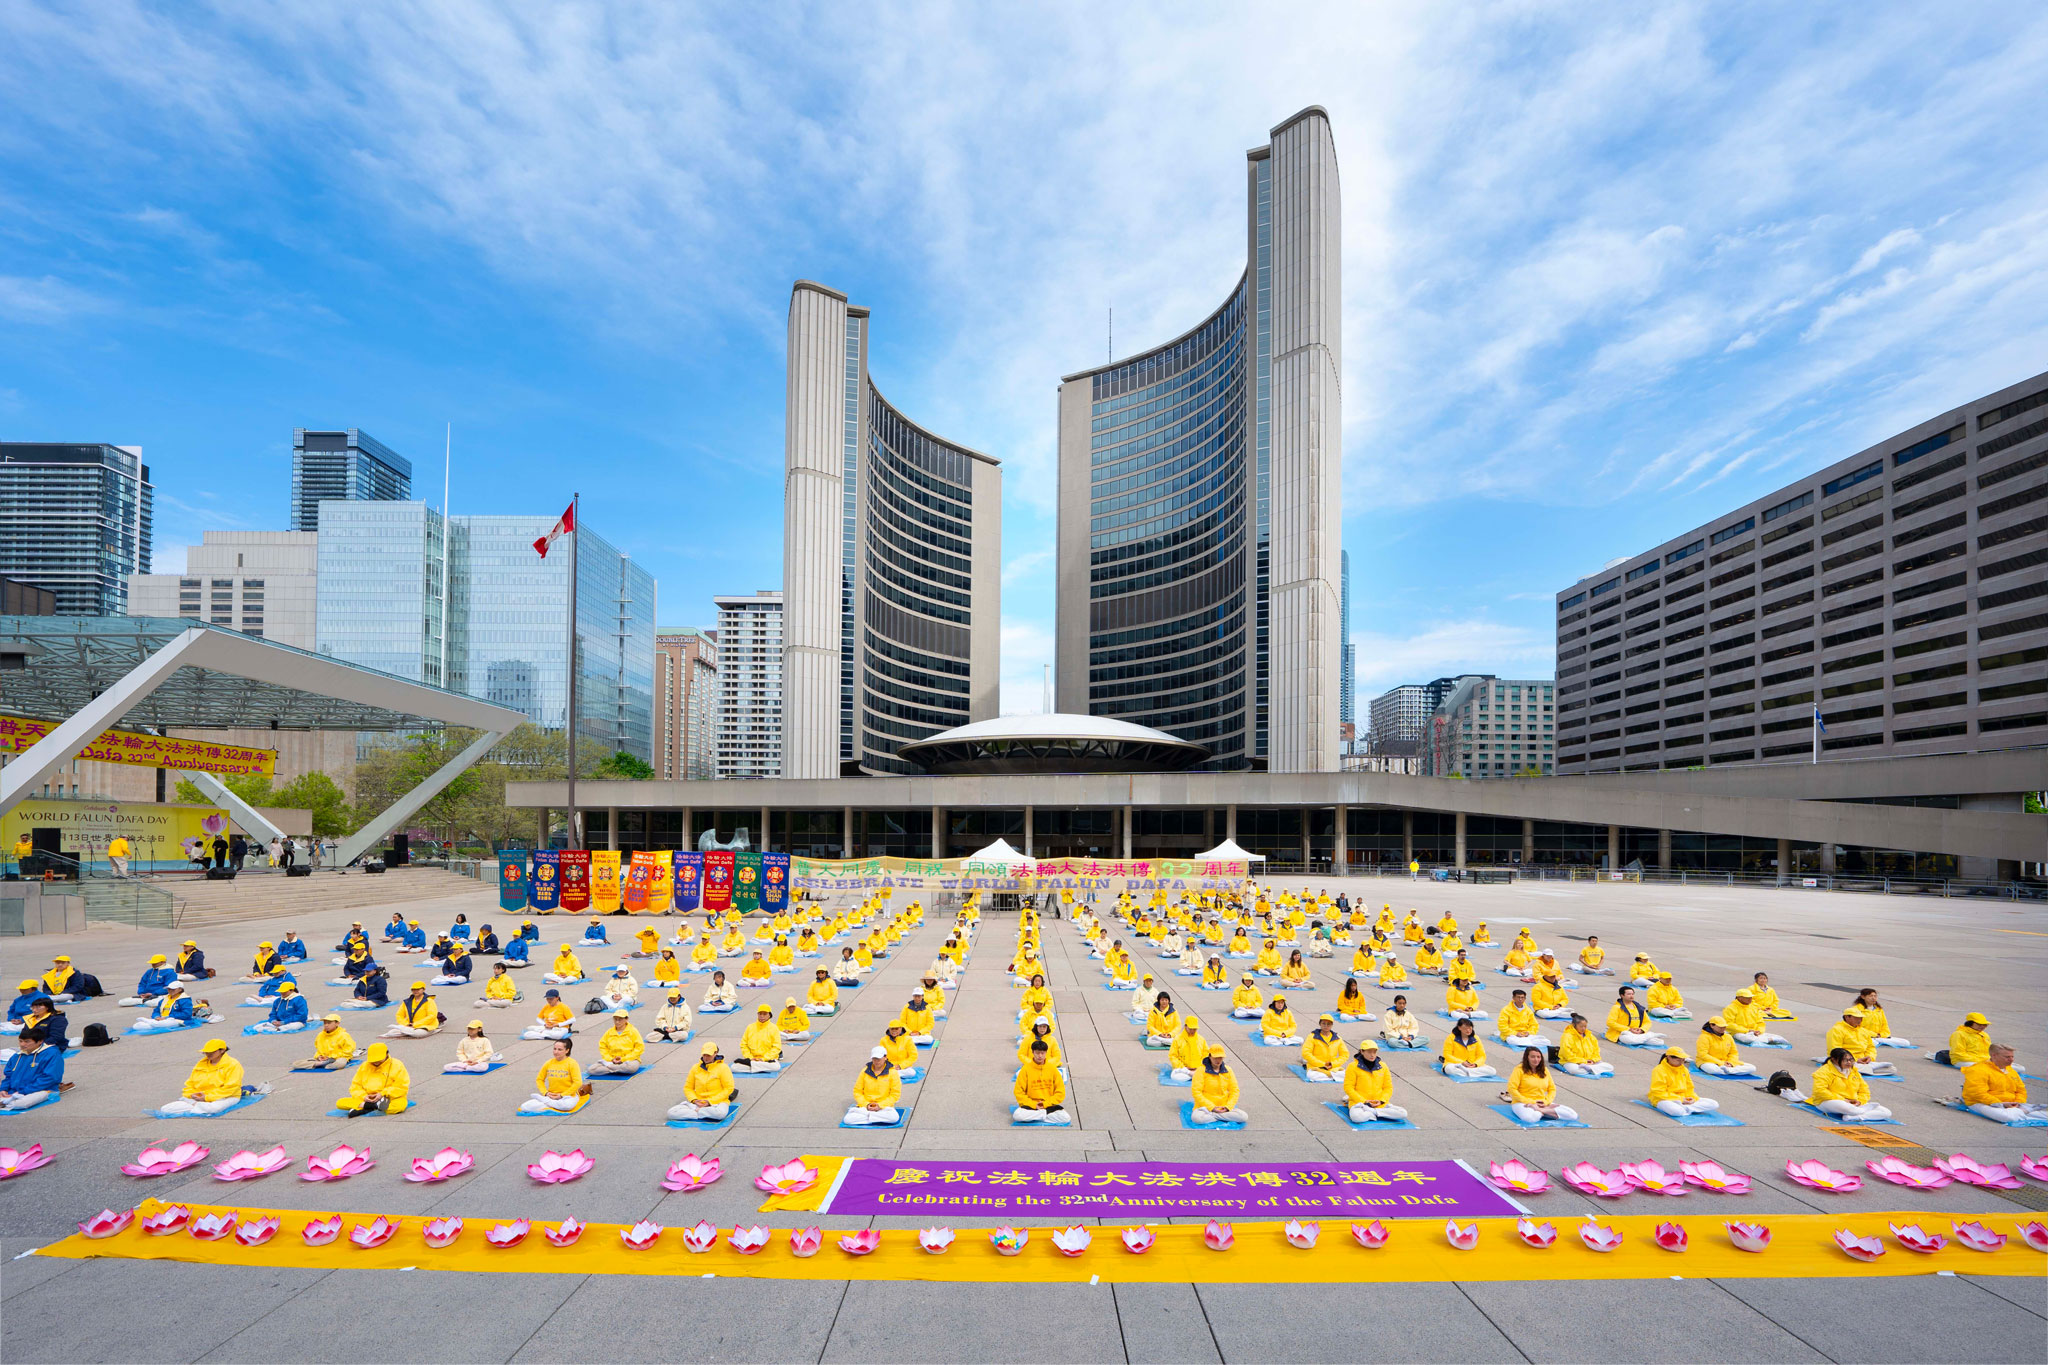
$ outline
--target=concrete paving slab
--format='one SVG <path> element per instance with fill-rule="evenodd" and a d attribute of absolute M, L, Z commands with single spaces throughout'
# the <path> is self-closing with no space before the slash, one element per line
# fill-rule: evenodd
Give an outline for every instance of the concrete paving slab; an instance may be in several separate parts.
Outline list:
<path fill-rule="evenodd" d="M 514 1275 L 492 1288 L 503 1293 L 489 1313 L 404 1312 L 394 1315 L 377 1307 L 394 1295 L 393 1272 L 336 1270 L 315 1286 L 284 1300 L 197 1360 L 216 1362 L 272 1362 L 289 1359 L 370 1361 L 409 1358 L 454 1362 L 500 1362 L 510 1359 L 580 1285 L 579 1277 L 559 1275 Z M 476 1278 L 418 1272 L 407 1276 L 399 1292 L 445 1306 Z"/>
<path fill-rule="evenodd" d="M 1455 1284 L 1403 1285 L 1360 1284 L 1337 1291 L 1332 1285 L 1301 1286 L 1283 1284 L 1201 1285 L 1194 1290 L 1224 1359 L 1324 1365 L 1347 1365 L 1365 1359 L 1459 1362 L 1523 1361 L 1525 1357 L 1492 1321 Z"/>
<path fill-rule="evenodd" d="M 1728 1292 L 1708 1280 L 1678 1282 L 1632 1281 L 1574 1284 L 1562 1298 L 1555 1282 L 1463 1283 L 1461 1290 L 1532 1361 L 1629 1363 L 1763 1360 L 1788 1362 L 1830 1359 L 1758 1311 L 1731 1299 Z"/>
<path fill-rule="evenodd" d="M 1125 1358 L 1114 1296 L 1108 1286 L 1044 1284 L 849 1283 L 821 1359 L 826 1362 L 895 1362 L 935 1358 L 951 1362 L 1060 1361 L 1090 1362 Z"/>
<path fill-rule="evenodd" d="M 1193 1285 L 1177 1284 L 1121 1284 L 1113 1289 L 1125 1358 L 1136 1365 L 1175 1365 L 1179 1362 L 1222 1362 L 1222 1357 Z"/>
<path fill-rule="evenodd" d="M 736 1296 L 733 1287 L 708 1278 L 649 1278 L 634 1276 L 592 1276 L 573 1282 L 576 1287 L 507 1360 L 541 1362 L 580 1360 L 600 1353 L 607 1362 L 671 1362 L 681 1359 L 742 1365 L 765 1361 L 816 1361 L 824 1347 L 846 1285 L 840 1282 L 793 1282 L 774 1285 L 772 1295 Z"/>
<path fill-rule="evenodd" d="M 9 1298 L 0 1322 L 0 1358 L 12 1361 L 194 1361 L 289 1299 L 317 1284 L 331 1272 L 316 1270 L 225 1267 L 178 1263 L 98 1260 L 76 1263 L 73 1271 L 45 1282 L 40 1290 Z"/>
<path fill-rule="evenodd" d="M 2039 1316 L 1999 1296 L 1987 1294 L 1959 1277 L 1931 1275 L 1923 1278 L 1862 1282 L 1851 1280 L 1720 1280 L 1729 1293 L 1765 1316 L 1798 1333 L 1834 1359 L 1877 1362 L 1908 1361 L 2036 1362 L 2048 1355 L 2048 1339 Z"/>

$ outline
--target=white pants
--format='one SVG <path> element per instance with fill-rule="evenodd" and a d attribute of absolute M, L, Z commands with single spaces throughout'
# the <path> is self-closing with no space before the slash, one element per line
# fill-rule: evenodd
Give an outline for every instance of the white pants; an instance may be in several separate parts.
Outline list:
<path fill-rule="evenodd" d="M 1451 1010 L 1447 1011 L 1453 1019 L 1461 1019 L 1482 1020 L 1490 1017 L 1487 1010 L 1475 1008 L 1467 1010 Z"/>
<path fill-rule="evenodd" d="M 1876 1046 L 1895 1048 L 1910 1048 L 1914 1045 L 1909 1040 L 1895 1036 L 1876 1037 L 1873 1041 Z"/>
<path fill-rule="evenodd" d="M 522 1114 L 540 1114 L 548 1112 L 567 1112 L 575 1108 L 580 1097 L 575 1095 L 563 1096 L 549 1096 L 537 1092 L 521 1105 L 518 1112 Z"/>
<path fill-rule="evenodd" d="M 1387 1034 L 1383 1033 L 1381 1037 L 1391 1047 L 1406 1049 L 1417 1049 L 1425 1046 L 1425 1042 L 1419 1035 L 1395 1034 Z"/>
<path fill-rule="evenodd" d="M 1571 1075 L 1590 1078 L 1610 1077 L 1614 1075 L 1614 1066 L 1603 1061 L 1588 1063 L 1558 1063 L 1559 1070 Z"/>
<path fill-rule="evenodd" d="M 1537 1018 L 1541 1019 L 1562 1020 L 1568 1020 L 1573 1012 L 1568 1008 L 1556 1008 L 1558 1009 L 1539 1010 L 1535 1012 Z"/>
<path fill-rule="evenodd" d="M 1409 1117 L 1406 1108 L 1390 1105 L 1383 1105 L 1377 1108 L 1362 1104 L 1354 1104 L 1349 1107 L 1349 1117 L 1355 1124 L 1378 1120 L 1402 1121 Z"/>
<path fill-rule="evenodd" d="M 1052 1112 L 1041 1109 L 1017 1107 L 1013 1111 L 1013 1120 L 1020 1123 L 1042 1123 L 1055 1126 L 1071 1125 L 1071 1114 L 1063 1108 Z"/>
<path fill-rule="evenodd" d="M 479 1074 L 487 1072 L 491 1064 L 503 1060 L 501 1052 L 484 1061 L 472 1063 L 455 1062 L 444 1065 L 444 1073 L 456 1073 Z"/>
<path fill-rule="evenodd" d="M 1291 1034 L 1287 1036 L 1277 1038 L 1269 1034 L 1262 1034 L 1262 1040 L 1265 1045 L 1272 1046 L 1286 1045 L 1293 1046 L 1301 1046 L 1302 1038 L 1297 1034 Z"/>
<path fill-rule="evenodd" d="M 1666 1100 L 1657 1103 L 1656 1108 L 1661 1112 L 1673 1117 L 1680 1117 L 1715 1112 L 1719 1107 L 1718 1101 L 1708 1097 L 1698 1097 L 1690 1101 Z"/>
<path fill-rule="evenodd" d="M 838 983 L 844 985 L 858 982 L 860 975 L 858 968 L 850 970 L 841 969 L 833 972 L 833 979 Z"/>
<path fill-rule="evenodd" d="M 1727 1065 L 1714 1063 L 1703 1062 L 1698 1064 L 1701 1070 L 1713 1075 L 1726 1076 L 1754 1076 L 1758 1074 L 1755 1065 L 1745 1062 Z"/>
<path fill-rule="evenodd" d="M 154 1004 L 159 996 L 136 996 L 119 999 L 118 1004 L 123 1007 L 147 1007 Z M 4 1026 L 4 1031 L 11 1032 L 18 1031 L 19 1024 Z"/>
<path fill-rule="evenodd" d="M 523 1031 L 521 1037 L 527 1040 L 556 1040 L 565 1039 L 570 1036 L 570 1028 L 566 1026 L 549 1029 L 536 1024 Z"/>
<path fill-rule="evenodd" d="M 183 1023 L 175 1019 L 151 1018 L 138 1019 L 132 1026 L 137 1032 L 150 1032 L 167 1031 L 183 1027 Z"/>
<path fill-rule="evenodd" d="M 837 1013 L 837 1005 L 808 1004 L 804 1006 L 806 1014 L 816 1016 L 828 1016 Z"/>
<path fill-rule="evenodd" d="M 782 1066 L 781 1059 L 765 1060 L 756 1060 L 742 1057 L 735 1060 L 730 1064 L 733 1070 L 757 1073 L 778 1073 Z"/>
<path fill-rule="evenodd" d="M 1688 1009 L 1680 1008 L 1655 1007 L 1650 1009 L 1646 1012 L 1652 1017 L 1673 1020 L 1688 1020 L 1693 1017 Z"/>
<path fill-rule="evenodd" d="M 1242 1007 L 1231 1010 L 1231 1017 L 1236 1018 L 1254 1019 L 1261 1016 L 1263 1010 Z"/>
<path fill-rule="evenodd" d="M 1170 1072 L 1171 1079 L 1178 1081 L 1191 1081 L 1193 1072 L 1190 1068 L 1180 1067 L 1173 1067 Z"/>
<path fill-rule="evenodd" d="M 1502 1041 L 1509 1045 L 1519 1047 L 1539 1047 L 1546 1048 L 1550 1045 L 1550 1041 L 1545 1035 L 1538 1033 L 1503 1037 Z"/>
<path fill-rule="evenodd" d="M 1738 1042 L 1754 1046 L 1774 1044 L 1783 1044 L 1788 1042 L 1783 1036 L 1761 1031 L 1748 1033 L 1738 1032 L 1733 1035 Z"/>
<path fill-rule="evenodd" d="M 520 1001 L 522 997 L 521 993 L 517 993 L 510 999 L 493 999 L 488 997 L 480 999 L 475 1002 L 477 1007 L 505 1008 Z"/>
<path fill-rule="evenodd" d="M 2013 1105 L 1976 1104 L 1969 1106 L 1971 1112 L 2001 1123 L 2011 1123 L 2048 1118 L 2048 1105 L 2033 1103 L 2024 1103 Z M 1882 1107 L 1873 1105 L 1865 1107 L 1879 1109 Z"/>
<path fill-rule="evenodd" d="M 639 1072 L 642 1068 L 642 1063 L 635 1061 L 612 1062 L 599 1059 L 590 1065 L 589 1069 L 592 1074 L 625 1075 L 630 1076 Z"/>
<path fill-rule="evenodd" d="M 1844 1100 L 1830 1100 L 1813 1106 L 1832 1115 L 1854 1122 L 1878 1122 L 1892 1118 L 1891 1110 L 1876 1104 L 1858 1104 Z"/>
<path fill-rule="evenodd" d="M 1493 1066 L 1485 1064 L 1444 1063 L 1443 1068 L 1447 1075 L 1455 1077 L 1484 1078 L 1497 1076 L 1498 1072 Z"/>
<path fill-rule="evenodd" d="M 286 1033 L 300 1031 L 308 1027 L 304 1021 L 279 1025 L 268 1021 L 261 1021 L 253 1026 L 258 1033 Z"/>
<path fill-rule="evenodd" d="M 1537 1123 L 1543 1120 L 1545 1116 L 1540 1108 L 1530 1105 L 1517 1103 L 1510 1106 L 1516 1118 L 1526 1123 Z M 1578 1117 L 1576 1111 L 1567 1106 L 1556 1105 L 1552 1108 L 1558 1120 L 1576 1121 Z"/>
<path fill-rule="evenodd" d="M 1625 1030 L 1619 1036 L 1618 1041 L 1626 1045 L 1641 1045 L 1664 1046 L 1665 1042 L 1663 1035 L 1641 1030 Z"/>
<path fill-rule="evenodd" d="M 1896 1074 L 1895 1068 L 1892 1062 L 1873 1060 L 1867 1062 L 1858 1060 L 1855 1064 L 1856 1068 L 1861 1074 L 1868 1075 L 1890 1076 Z"/>
<path fill-rule="evenodd" d="M 1369 1011 L 1359 1014 L 1352 1014 L 1339 1011 L 1336 1016 L 1340 1022 L 1373 1022 L 1377 1017 Z"/>
<path fill-rule="evenodd" d="M 897 1123 L 900 1119 L 899 1110 L 893 1107 L 887 1107 L 874 1111 L 858 1106 L 849 1108 L 842 1122 L 851 1125 L 873 1125 L 888 1126 Z"/>
<path fill-rule="evenodd" d="M 199 1101 L 181 1097 L 161 1106 L 161 1111 L 168 1114 L 188 1116 L 203 1116 L 220 1114 L 239 1102 L 239 1096 L 217 1101 Z"/>
<path fill-rule="evenodd" d="M 128 876 L 130 859 L 126 856 L 116 857 L 110 856 L 109 861 L 113 870 L 113 875 L 117 878 L 124 878 Z"/>
<path fill-rule="evenodd" d="M 381 1036 L 399 1038 L 418 1038 L 431 1035 L 431 1029 L 394 1024 L 385 1030 Z"/>
<path fill-rule="evenodd" d="M 795 1031 L 782 1031 L 779 1037 L 785 1042 L 799 1042 L 809 1040 L 812 1036 L 810 1029 Z"/>
<path fill-rule="evenodd" d="M 1247 1121 L 1247 1115 L 1240 1109 L 1232 1109 L 1228 1111 L 1193 1108 L 1190 1114 L 1190 1121 L 1198 1125 L 1206 1125 L 1221 1122 L 1229 1122 L 1242 1123 Z"/>
<path fill-rule="evenodd" d="M 0 1100 L 0 1109 L 12 1111 L 21 1111 L 32 1107 L 44 1101 L 52 1092 L 47 1090 L 14 1094 Z"/>
<path fill-rule="evenodd" d="M 566 977 L 554 973 L 550 972 L 543 975 L 543 982 L 550 984 L 568 984 L 586 979 Z"/>
<path fill-rule="evenodd" d="M 922 1033 L 909 1036 L 914 1045 L 923 1046 L 931 1045 L 934 1041 L 934 1036 L 929 1033 Z"/>
<path fill-rule="evenodd" d="M 466 975 L 459 975 L 442 974 L 431 978 L 431 984 L 440 985 L 468 984 L 470 978 Z"/>
<path fill-rule="evenodd" d="M 722 1121 L 730 1111 L 730 1102 L 724 1102 L 708 1105 L 698 1105 L 682 1102 L 667 1111 L 667 1118 L 681 1120 L 698 1120 L 714 1122 Z"/>

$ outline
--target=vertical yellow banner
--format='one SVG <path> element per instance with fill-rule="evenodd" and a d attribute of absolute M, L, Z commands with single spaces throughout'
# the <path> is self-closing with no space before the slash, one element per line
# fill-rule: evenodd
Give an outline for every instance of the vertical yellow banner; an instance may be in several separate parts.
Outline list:
<path fill-rule="evenodd" d="M 649 887 L 648 908 L 649 913 L 667 913 L 672 907 L 674 886 L 673 877 L 673 852 L 663 850 L 653 852 L 654 866 L 654 875 Z"/>
<path fill-rule="evenodd" d="M 619 910 L 621 893 L 620 878 L 621 856 L 618 850 L 592 850 L 590 854 L 591 912 L 597 914 L 608 914 Z"/>

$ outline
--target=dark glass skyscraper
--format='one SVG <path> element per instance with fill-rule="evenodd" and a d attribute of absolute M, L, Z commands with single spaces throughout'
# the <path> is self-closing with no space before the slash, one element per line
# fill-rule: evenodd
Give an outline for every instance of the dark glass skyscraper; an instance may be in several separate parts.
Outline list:
<path fill-rule="evenodd" d="M 290 530 L 318 531 L 319 502 L 330 500 L 367 501 L 403 501 L 411 498 L 411 462 L 361 430 L 317 431 L 295 429 Z"/>
<path fill-rule="evenodd" d="M 0 576 L 54 593 L 57 616 L 103 616 L 127 614 L 128 575 L 149 572 L 152 552 L 153 487 L 139 448 L 100 444 L 0 443 Z"/>

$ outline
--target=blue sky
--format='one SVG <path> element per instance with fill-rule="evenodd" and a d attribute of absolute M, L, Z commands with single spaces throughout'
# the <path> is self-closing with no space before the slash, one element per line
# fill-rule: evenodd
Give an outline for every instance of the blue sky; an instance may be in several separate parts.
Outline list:
<path fill-rule="evenodd" d="M 779 584 L 784 319 L 791 280 L 818 278 L 873 309 L 871 372 L 895 404 L 1005 463 L 1004 709 L 1036 711 L 1051 644 L 1056 379 L 1103 359 L 1109 309 L 1121 352 L 1175 336 L 1222 300 L 1244 265 L 1243 153 L 1304 104 L 1330 110 L 1345 189 L 1344 494 L 1361 696 L 1463 668 L 1549 675 L 1553 592 L 1594 569 L 1958 403 L 2048 368 L 2048 19 L 2037 5 L 1293 5 L 1282 36 L 1251 6 L 708 5 L 16 4 L 0 9 L 0 438 L 142 444 L 157 484 L 159 568 L 204 529 L 284 526 L 293 427 L 358 425 L 410 455 L 435 502 L 444 423 L 454 423 L 454 511 L 550 513 L 580 488 L 589 523 L 656 572 L 663 624 L 705 624 L 711 595 Z"/>

